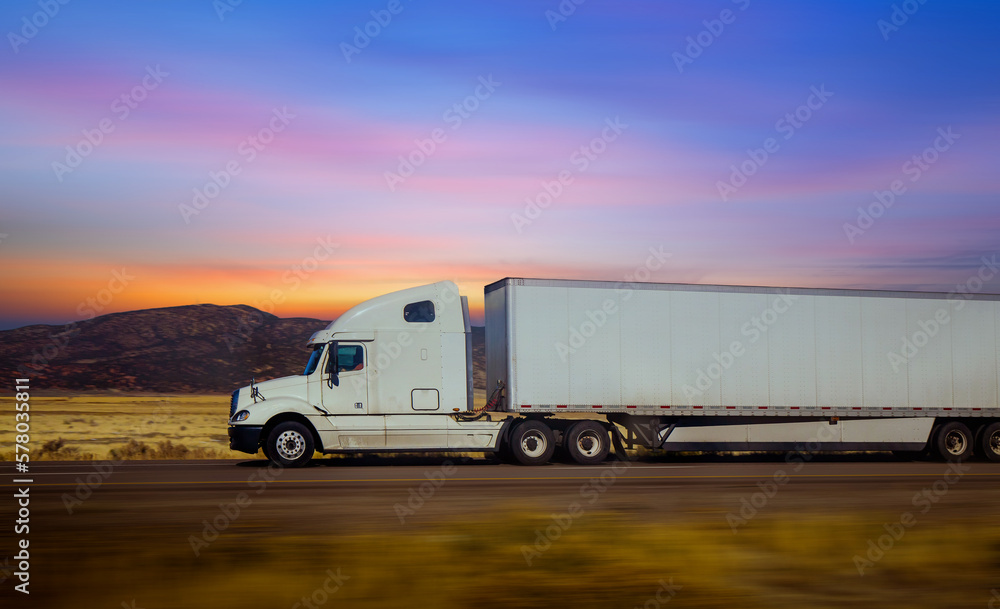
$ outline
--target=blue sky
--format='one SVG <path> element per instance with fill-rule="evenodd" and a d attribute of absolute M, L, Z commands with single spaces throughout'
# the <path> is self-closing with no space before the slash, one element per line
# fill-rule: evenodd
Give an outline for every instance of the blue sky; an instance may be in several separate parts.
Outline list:
<path fill-rule="evenodd" d="M 14 2 L 0 7 L 0 25 L 7 41 L 0 64 L 3 122 L 0 131 L 0 280 L 5 287 L 0 327 L 71 321 L 92 314 L 87 300 L 102 297 L 101 312 L 204 302 L 259 305 L 279 315 L 330 318 L 362 299 L 390 290 L 445 278 L 457 281 L 479 310 L 483 285 L 507 275 L 621 280 L 643 264 L 651 247 L 672 254 L 649 280 L 671 282 L 952 290 L 999 250 L 1000 40 L 995 34 L 1000 6 L 990 2 L 587 2 L 436 3 L 432 2 L 244 2 L 223 13 L 214 2 Z M 897 180 L 901 191 L 870 225 L 857 208 L 879 211 L 875 193 L 890 191 Z M 123 268 L 132 280 L 111 285 Z"/>

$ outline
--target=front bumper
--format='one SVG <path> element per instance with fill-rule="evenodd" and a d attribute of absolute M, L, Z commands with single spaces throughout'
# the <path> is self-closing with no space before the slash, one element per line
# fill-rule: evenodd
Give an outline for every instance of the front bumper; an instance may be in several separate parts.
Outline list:
<path fill-rule="evenodd" d="M 230 449 L 247 453 L 252 455 L 257 453 L 260 443 L 260 438 L 262 430 L 262 426 L 231 425 L 228 429 L 228 433 L 230 441 Z"/>

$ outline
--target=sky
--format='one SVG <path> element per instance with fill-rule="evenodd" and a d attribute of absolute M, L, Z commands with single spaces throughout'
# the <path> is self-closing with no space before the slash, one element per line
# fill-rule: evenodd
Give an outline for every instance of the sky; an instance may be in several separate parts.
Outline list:
<path fill-rule="evenodd" d="M 672 2 L 551 0 L 463 3 L 405 0 L 327 2 L 244 0 L 145 2 L 9 0 L 0 11 L 0 330 L 35 323 L 62 324 L 110 312 L 200 303 L 249 304 L 283 317 L 334 318 L 355 303 L 397 289 L 451 278 L 471 300 L 474 320 L 482 320 L 483 286 L 507 276 L 689 283 L 952 291 L 1000 254 L 1000 46 L 998 2 L 688 0 Z M 1000 277 L 981 286 L 984 292 L 1000 293 Z"/>

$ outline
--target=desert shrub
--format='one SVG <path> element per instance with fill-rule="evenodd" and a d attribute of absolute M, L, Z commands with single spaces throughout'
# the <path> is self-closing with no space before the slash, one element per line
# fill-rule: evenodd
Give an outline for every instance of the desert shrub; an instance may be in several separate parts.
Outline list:
<path fill-rule="evenodd" d="M 115 460 L 171 460 L 194 459 L 207 459 L 225 457 L 229 457 L 228 453 L 223 454 L 216 450 L 200 447 L 192 449 L 182 444 L 175 444 L 169 440 L 160 442 L 154 447 L 131 438 L 126 444 L 120 447 L 111 449 L 109 453 L 109 458 Z"/>
<path fill-rule="evenodd" d="M 32 460 L 94 460 L 94 455 L 90 453 L 82 453 L 78 447 L 67 446 L 65 440 L 61 437 L 54 440 L 50 440 L 44 443 L 40 449 L 32 454 Z"/>

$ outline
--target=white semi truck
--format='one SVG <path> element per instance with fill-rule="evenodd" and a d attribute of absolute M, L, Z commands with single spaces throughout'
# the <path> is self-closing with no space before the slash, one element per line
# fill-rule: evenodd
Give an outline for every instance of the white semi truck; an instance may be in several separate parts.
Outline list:
<path fill-rule="evenodd" d="M 285 467 L 305 465 L 317 451 L 324 453 L 451 451 L 497 452 L 506 460 L 527 465 L 547 463 L 558 446 L 579 464 L 599 463 L 627 446 L 678 451 L 706 450 L 829 451 L 860 450 L 925 451 L 953 461 L 977 456 L 1000 462 L 1000 296 L 990 295 L 613 282 L 506 278 L 485 287 L 486 376 L 490 396 L 484 408 L 474 407 L 471 327 L 467 300 L 450 281 L 402 290 L 360 303 L 310 338 L 311 354 L 303 374 L 255 383 L 232 392 L 229 431 L 231 449 L 253 454 L 261 450 L 270 460 Z"/>

